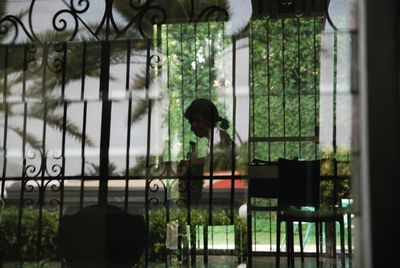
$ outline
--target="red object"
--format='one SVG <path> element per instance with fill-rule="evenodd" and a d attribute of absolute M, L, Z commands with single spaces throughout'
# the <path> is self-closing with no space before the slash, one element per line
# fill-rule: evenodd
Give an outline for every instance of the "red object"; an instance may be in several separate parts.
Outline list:
<path fill-rule="evenodd" d="M 225 170 L 223 171 L 214 171 L 213 174 L 214 178 L 213 189 L 231 189 L 231 184 L 232 180 L 228 178 L 220 179 L 218 179 L 218 176 L 231 176 L 233 171 L 229 170 Z M 234 188 L 237 189 L 243 189 L 247 188 L 247 186 L 244 180 L 236 179 L 234 181 Z M 209 172 L 206 172 L 202 175 L 206 176 L 210 176 Z M 241 173 L 237 171 L 236 170 L 235 175 L 241 175 Z M 208 184 L 205 188 L 209 188 Z"/>
<path fill-rule="evenodd" d="M 216 189 L 230 189 L 231 187 L 231 180 L 220 180 L 214 183 L 213 184 L 213 188 Z M 234 188 L 237 189 L 242 189 L 247 188 L 247 187 L 243 180 L 235 180 L 234 183 Z"/>

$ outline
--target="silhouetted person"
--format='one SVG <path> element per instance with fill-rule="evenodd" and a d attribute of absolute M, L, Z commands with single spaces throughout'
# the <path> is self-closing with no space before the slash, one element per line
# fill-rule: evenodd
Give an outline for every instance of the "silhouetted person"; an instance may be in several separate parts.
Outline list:
<path fill-rule="evenodd" d="M 194 134 L 200 138 L 207 138 L 209 147 L 214 146 L 214 144 L 217 148 L 230 149 L 232 145 L 232 141 L 229 135 L 226 131 L 229 127 L 229 122 L 224 118 L 220 116 L 218 111 L 214 103 L 207 99 L 202 98 L 198 98 L 193 101 L 188 107 L 185 112 L 184 117 L 190 122 L 191 126 L 191 130 Z"/>
<path fill-rule="evenodd" d="M 226 131 L 229 127 L 229 122 L 224 118 L 220 116 L 216 106 L 210 100 L 202 98 L 198 98 L 191 103 L 186 110 L 184 116 L 189 122 L 191 126 L 191 130 L 198 138 L 206 138 L 208 141 L 208 155 L 205 157 L 197 157 L 197 151 L 196 144 L 191 141 L 191 151 L 189 161 L 183 161 L 180 163 L 181 171 L 179 172 L 180 178 L 179 188 L 181 197 L 187 202 L 185 195 L 187 195 L 187 188 L 191 188 L 191 205 L 197 205 L 200 200 L 203 186 L 203 180 L 198 177 L 202 176 L 204 171 L 215 170 L 219 168 L 226 169 L 231 169 L 231 150 L 233 143 L 229 135 Z M 188 183 L 189 175 L 193 178 Z M 211 167 L 211 155 L 213 159 Z"/>

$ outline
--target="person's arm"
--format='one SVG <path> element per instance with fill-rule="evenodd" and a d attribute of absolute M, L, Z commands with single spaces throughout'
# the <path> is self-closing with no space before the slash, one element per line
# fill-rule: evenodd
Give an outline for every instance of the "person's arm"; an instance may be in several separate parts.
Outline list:
<path fill-rule="evenodd" d="M 188 160 L 183 160 L 179 162 L 177 170 L 177 177 L 184 177 L 188 175 L 188 174 L 195 175 L 202 175 L 204 164 L 205 159 L 206 158 L 203 157 L 199 158 L 195 158 Z"/>
<path fill-rule="evenodd" d="M 226 131 L 222 130 L 220 130 L 219 133 L 220 137 L 220 141 L 219 146 L 222 147 L 230 149 L 232 146 L 232 142 L 233 142 L 229 135 Z"/>

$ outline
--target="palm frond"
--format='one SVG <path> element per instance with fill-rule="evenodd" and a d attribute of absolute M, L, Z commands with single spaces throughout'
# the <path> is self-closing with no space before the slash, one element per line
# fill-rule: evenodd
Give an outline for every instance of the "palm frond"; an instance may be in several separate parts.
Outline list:
<path fill-rule="evenodd" d="M 88 146 L 94 146 L 94 142 L 90 138 L 88 135 L 84 136 L 81 129 L 77 125 L 71 121 L 65 118 L 65 130 L 64 127 L 64 115 L 60 114 L 55 114 L 57 108 L 62 104 L 62 100 L 57 101 L 50 101 L 46 103 L 46 109 L 47 111 L 44 117 L 45 110 L 44 112 L 44 103 L 36 103 L 31 106 L 28 113 L 30 118 L 34 118 L 40 120 L 46 120 L 46 124 L 55 129 L 59 131 L 65 131 L 69 135 L 75 138 L 79 141 L 84 140 Z"/>
<path fill-rule="evenodd" d="M 96 164 L 90 162 L 88 165 L 87 175 L 92 176 L 96 176 L 100 175 L 100 166 Z M 109 176 L 121 176 L 122 174 L 122 173 L 117 171 L 117 166 L 115 163 L 111 162 L 110 162 L 108 166 Z"/>
<path fill-rule="evenodd" d="M 148 107 L 149 103 L 148 100 L 143 100 L 145 99 L 137 101 L 137 103 L 132 113 L 132 123 L 134 123 L 138 121 L 144 117 L 147 113 L 148 111 Z"/>
<path fill-rule="evenodd" d="M 66 133 L 70 135 L 79 141 L 84 140 L 86 145 L 90 146 L 94 146 L 94 142 L 93 142 L 88 135 L 84 136 L 80 128 L 77 127 L 74 123 L 67 119 L 66 122 L 65 129 Z M 59 131 L 63 131 L 63 119 L 64 119 L 62 115 L 48 114 L 46 117 L 46 121 L 48 125 L 55 129 L 58 129 Z"/>
<path fill-rule="evenodd" d="M 42 142 L 39 140 L 33 135 L 29 133 L 25 132 L 20 128 L 11 126 L 10 129 L 23 139 L 25 139 L 26 143 L 35 149 L 38 149 L 42 147 Z"/>

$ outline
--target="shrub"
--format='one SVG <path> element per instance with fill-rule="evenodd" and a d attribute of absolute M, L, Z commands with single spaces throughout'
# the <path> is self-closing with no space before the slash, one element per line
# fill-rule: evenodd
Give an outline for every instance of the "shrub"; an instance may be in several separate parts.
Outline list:
<path fill-rule="evenodd" d="M 9 261 L 13 262 L 22 260 L 28 262 L 39 260 L 47 262 L 52 261 L 60 261 L 58 254 L 57 239 L 57 235 L 59 223 L 59 211 L 55 211 L 44 209 L 41 212 L 37 209 L 29 207 L 23 209 L 20 217 L 18 207 L 6 206 L 0 226 L 0 252 L 2 261 Z M 149 259 L 152 262 L 164 262 L 169 254 L 166 244 L 166 210 L 163 208 L 151 208 L 149 211 L 149 233 L 148 237 L 149 253 Z M 244 242 L 235 248 L 235 256 L 244 255 L 246 251 L 246 221 L 235 215 L 234 219 L 235 227 L 235 240 Z M 193 208 L 191 211 L 191 221 L 193 225 L 205 225 L 208 220 L 208 210 Z M 229 212 L 220 209 L 213 212 L 213 223 L 216 225 L 229 225 L 230 221 Z M 170 211 L 170 220 L 180 219 L 182 224 L 186 224 L 186 215 L 187 211 L 184 209 L 174 209 Z M 40 229 L 40 251 L 38 251 L 38 241 L 39 231 Z M 39 218 L 41 222 L 39 229 Z M 22 222 L 19 228 L 19 221 Z"/>
<path fill-rule="evenodd" d="M 57 245 L 56 240 L 59 221 L 59 212 L 43 209 L 40 214 L 39 209 L 28 208 L 24 208 L 20 216 L 18 207 L 6 206 L 3 212 L 3 218 L 0 224 L 0 252 L 2 260 L 6 260 L 13 261 L 22 259 L 28 261 L 32 261 L 37 259 L 44 260 L 57 260 Z M 39 246 L 38 239 L 40 235 L 40 244 Z"/>

